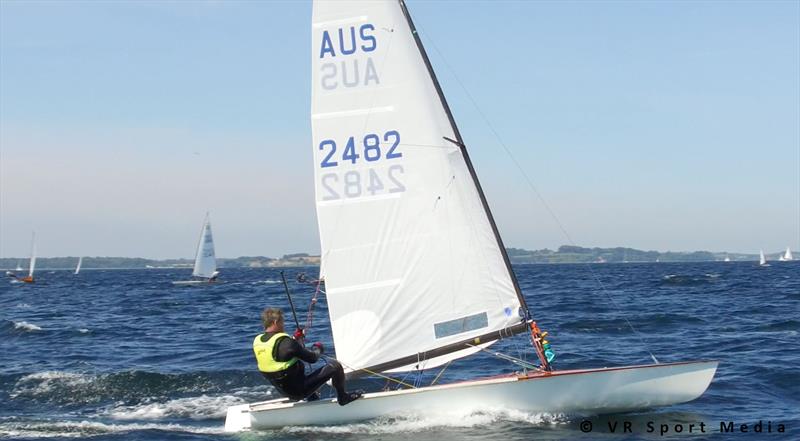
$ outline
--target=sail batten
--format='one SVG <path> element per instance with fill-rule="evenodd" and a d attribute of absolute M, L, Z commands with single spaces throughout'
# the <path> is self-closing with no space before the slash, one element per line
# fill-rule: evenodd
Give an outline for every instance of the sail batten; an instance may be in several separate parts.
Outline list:
<path fill-rule="evenodd" d="M 445 139 L 462 140 L 401 1 L 370 1 L 314 2 L 312 24 L 312 148 L 314 156 L 316 206 L 321 245 L 320 278 L 324 277 L 336 355 L 350 371 L 376 365 L 403 369 L 395 362 L 412 354 L 432 354 L 444 347 L 457 356 L 469 355 L 461 342 L 507 329 L 525 320 L 529 316 L 465 149 Z"/>

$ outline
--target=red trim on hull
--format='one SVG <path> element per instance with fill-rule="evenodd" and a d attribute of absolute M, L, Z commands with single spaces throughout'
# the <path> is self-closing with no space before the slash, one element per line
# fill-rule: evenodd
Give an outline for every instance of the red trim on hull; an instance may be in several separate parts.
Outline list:
<path fill-rule="evenodd" d="M 718 363 L 718 360 L 699 360 L 697 361 L 691 361 L 644 365 L 640 365 L 617 367 L 611 367 L 584 369 L 578 369 L 543 372 L 531 372 L 526 375 L 522 375 L 514 373 L 508 374 L 503 374 L 492 376 L 454 382 L 440 385 L 440 386 L 478 382 L 489 380 L 515 377 L 520 381 L 524 380 L 541 379 L 558 376 L 574 375 L 592 373 L 651 368 L 656 368 L 705 363 Z"/>

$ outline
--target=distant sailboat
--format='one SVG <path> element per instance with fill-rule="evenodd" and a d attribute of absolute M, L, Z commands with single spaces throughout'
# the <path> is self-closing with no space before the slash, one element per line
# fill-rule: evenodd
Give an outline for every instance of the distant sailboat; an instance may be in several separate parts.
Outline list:
<path fill-rule="evenodd" d="M 199 285 L 216 282 L 219 274 L 216 267 L 215 253 L 214 249 L 213 238 L 210 223 L 209 215 L 207 212 L 203 225 L 196 253 L 195 261 L 192 276 L 196 278 L 195 280 L 181 281 L 172 281 L 174 285 L 184 286 L 191 285 Z"/>
<path fill-rule="evenodd" d="M 82 262 L 82 257 L 83 256 L 79 257 L 79 262 L 78 260 L 77 266 L 74 272 L 75 275 L 78 275 L 80 271 Z"/>
<path fill-rule="evenodd" d="M 33 273 L 34 274 L 36 258 L 36 248 L 35 231 L 32 235 L 31 250 L 31 255 L 30 259 L 28 276 L 18 279 L 23 282 L 28 283 L 34 283 Z"/>
<path fill-rule="evenodd" d="M 730 257 L 726 256 L 724 259 L 724 262 L 729 262 L 731 261 Z"/>
<path fill-rule="evenodd" d="M 769 264 L 768 264 L 764 253 L 763 250 L 760 250 L 760 254 L 759 265 L 762 266 L 769 266 Z"/>
<path fill-rule="evenodd" d="M 779 261 L 790 261 L 794 260 L 793 257 L 790 247 L 787 247 L 786 251 L 785 252 L 781 257 L 780 255 Z"/>
<path fill-rule="evenodd" d="M 23 268 L 22 268 L 20 263 L 19 260 L 16 266 L 15 271 L 19 272 L 23 270 Z"/>

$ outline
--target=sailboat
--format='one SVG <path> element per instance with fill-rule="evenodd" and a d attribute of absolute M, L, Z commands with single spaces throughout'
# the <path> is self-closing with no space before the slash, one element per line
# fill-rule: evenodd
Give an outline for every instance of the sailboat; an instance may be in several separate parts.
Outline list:
<path fill-rule="evenodd" d="M 31 251 L 30 258 L 28 276 L 18 279 L 23 282 L 28 283 L 34 283 L 33 273 L 34 274 L 36 259 L 36 241 L 35 232 L 32 233 L 31 247 Z"/>
<path fill-rule="evenodd" d="M 787 248 L 784 254 L 779 257 L 779 261 L 790 261 L 794 260 L 793 257 L 790 247 L 787 247 Z"/>
<path fill-rule="evenodd" d="M 82 263 L 82 256 L 80 256 L 76 268 L 74 272 L 74 275 L 78 275 L 80 271 Z"/>
<path fill-rule="evenodd" d="M 765 255 L 762 249 L 761 251 L 760 249 L 759 265 L 763 267 L 770 266 L 767 262 Z"/>
<path fill-rule="evenodd" d="M 210 222 L 209 214 L 206 213 L 198 243 L 192 275 L 195 279 L 184 281 L 172 281 L 173 285 L 183 286 L 200 285 L 217 282 L 217 278 L 219 274 L 217 270 L 215 256 L 213 239 Z"/>
<path fill-rule="evenodd" d="M 227 411 L 225 430 L 230 432 L 298 425 L 342 424 L 399 414 L 471 411 L 489 408 L 509 408 L 521 411 L 609 413 L 657 407 L 694 400 L 706 390 L 716 372 L 716 360 L 577 370 L 553 370 L 553 353 L 524 298 L 463 140 L 403 0 L 372 2 L 314 1 L 312 23 L 312 135 L 315 166 L 315 193 L 321 244 L 320 277 L 324 282 L 336 357 L 350 377 L 430 370 L 484 350 L 497 341 L 522 333 L 530 337 L 541 366 L 530 365 L 523 372 L 445 384 L 369 393 L 344 407 L 331 398 L 308 401 L 275 400 L 232 406 Z"/>

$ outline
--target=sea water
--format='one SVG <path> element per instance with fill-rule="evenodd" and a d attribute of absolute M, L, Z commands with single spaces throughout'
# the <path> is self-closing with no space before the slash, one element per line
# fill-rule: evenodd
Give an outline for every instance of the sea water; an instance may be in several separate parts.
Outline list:
<path fill-rule="evenodd" d="M 712 384 L 702 397 L 690 403 L 637 413 L 602 416 L 525 413 L 511 409 L 485 409 L 465 414 L 396 415 L 357 424 L 297 427 L 235 435 L 222 431 L 227 406 L 277 397 L 273 388 L 258 374 L 251 349 L 252 338 L 260 331 L 259 312 L 266 306 L 283 306 L 292 321 L 277 269 L 221 269 L 223 283 L 202 287 L 173 287 L 170 281 L 188 278 L 188 270 L 85 270 L 76 276 L 70 271 L 44 271 L 31 286 L 0 279 L 0 439 L 85 438 L 100 440 L 191 440 L 236 439 L 250 440 L 373 439 L 499 440 L 518 439 L 800 439 L 800 262 L 775 263 L 761 268 L 754 262 L 519 265 L 514 268 L 530 308 L 556 353 L 556 369 L 601 367 L 651 363 L 650 352 L 661 362 L 715 358 L 721 363 Z M 439 383 L 517 371 L 518 367 L 483 352 L 452 364 L 444 373 Z M 293 281 L 300 271 L 315 276 L 317 268 L 286 269 L 300 318 L 304 322 L 313 287 Z M 322 295 L 314 314 L 309 339 L 321 341 L 333 352 L 325 301 Z M 531 348 L 524 335 L 495 344 L 493 350 L 532 360 Z M 439 370 L 402 377 L 407 382 L 429 384 Z M 356 386 L 376 390 L 385 387 L 384 380 L 361 380 Z"/>

